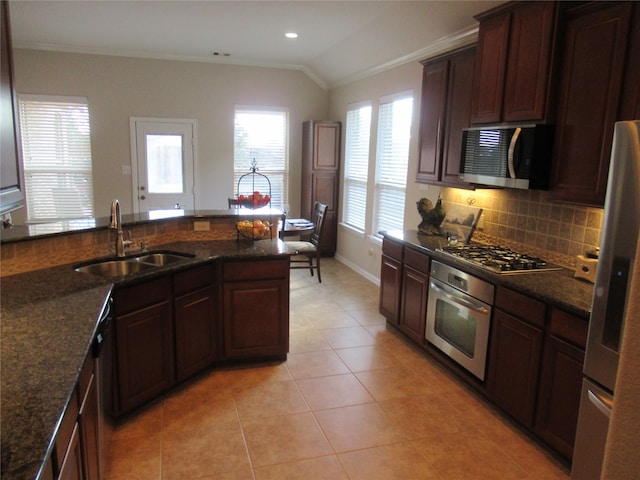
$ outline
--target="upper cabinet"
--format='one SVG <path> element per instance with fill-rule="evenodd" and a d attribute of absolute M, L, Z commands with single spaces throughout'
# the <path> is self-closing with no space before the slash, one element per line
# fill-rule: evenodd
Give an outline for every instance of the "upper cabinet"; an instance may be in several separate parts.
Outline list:
<path fill-rule="evenodd" d="M 557 2 L 512 2 L 475 17 L 480 21 L 475 75 L 471 107 L 471 123 L 477 124 L 530 121 L 545 123 L 548 119 L 549 114 L 548 110 L 556 26 Z"/>
<path fill-rule="evenodd" d="M 476 53 L 475 47 L 468 47 L 461 50 L 423 62 L 423 77 L 421 103 L 420 152 L 416 182 L 431 183 L 459 187 L 470 186 L 458 180 L 462 141 L 462 129 L 470 126 L 471 91 Z"/>
<path fill-rule="evenodd" d="M 563 38 L 557 107 L 554 161 L 552 176 L 552 196 L 555 200 L 602 206 L 605 198 L 614 125 L 616 121 L 640 118 L 640 74 L 637 60 L 640 56 L 640 10 L 634 2 L 593 2 L 577 5 L 567 2 L 562 10 L 560 23 L 563 31 Z"/>
<path fill-rule="evenodd" d="M 0 63 L 1 86 L 0 93 L 1 136 L 0 141 L 1 152 L 0 157 L 0 213 L 8 212 L 23 206 L 24 196 L 22 184 L 19 125 L 17 111 L 17 102 L 13 76 L 12 47 L 11 40 L 8 1 L 2 1 L 0 5 Z"/>

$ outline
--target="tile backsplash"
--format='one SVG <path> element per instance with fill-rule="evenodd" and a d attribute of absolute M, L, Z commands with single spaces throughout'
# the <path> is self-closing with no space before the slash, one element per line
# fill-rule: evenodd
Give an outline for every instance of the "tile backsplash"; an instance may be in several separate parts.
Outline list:
<path fill-rule="evenodd" d="M 474 239 L 522 249 L 526 253 L 539 255 L 548 260 L 573 268 L 575 263 L 575 256 L 599 246 L 599 242 L 604 209 L 552 202 L 548 192 L 532 190 L 515 190 L 511 189 L 497 190 L 484 189 L 473 191 L 450 188 L 442 188 L 442 197 L 445 208 L 447 203 L 466 205 L 472 202 L 483 211 Z"/>

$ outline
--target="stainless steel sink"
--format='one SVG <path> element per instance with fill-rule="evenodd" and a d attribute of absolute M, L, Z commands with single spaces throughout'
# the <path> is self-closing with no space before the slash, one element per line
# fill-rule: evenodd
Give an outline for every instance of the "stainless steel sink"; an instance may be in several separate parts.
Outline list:
<path fill-rule="evenodd" d="M 165 265 L 183 261 L 193 256 L 184 254 L 160 252 L 161 253 L 152 253 L 142 254 L 133 258 L 137 262 L 141 262 L 147 264 L 151 264 L 155 266 L 163 266 Z"/>
<path fill-rule="evenodd" d="M 193 257 L 193 255 L 185 254 L 174 252 L 147 252 L 134 256 L 105 261 L 100 261 L 74 267 L 75 271 L 110 277 L 122 277 L 135 274 L 178 262 L 185 261 Z"/>

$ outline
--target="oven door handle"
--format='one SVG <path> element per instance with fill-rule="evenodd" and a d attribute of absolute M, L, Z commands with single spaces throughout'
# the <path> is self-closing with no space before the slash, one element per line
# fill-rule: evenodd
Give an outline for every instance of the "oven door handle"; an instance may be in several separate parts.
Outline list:
<path fill-rule="evenodd" d="M 430 287 L 449 300 L 453 302 L 461 305 L 467 308 L 483 314 L 489 314 L 490 310 L 484 306 L 476 304 L 457 295 L 453 294 L 447 292 L 444 288 L 437 285 L 432 281 L 430 283 Z"/>

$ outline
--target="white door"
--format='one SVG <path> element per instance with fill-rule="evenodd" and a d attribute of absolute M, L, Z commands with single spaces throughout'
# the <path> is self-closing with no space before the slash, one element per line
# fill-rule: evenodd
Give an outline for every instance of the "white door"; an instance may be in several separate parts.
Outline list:
<path fill-rule="evenodd" d="M 132 165 L 134 213 L 141 213 L 166 209 L 195 210 L 194 173 L 194 142 L 195 120 L 131 118 L 132 149 Z"/>

